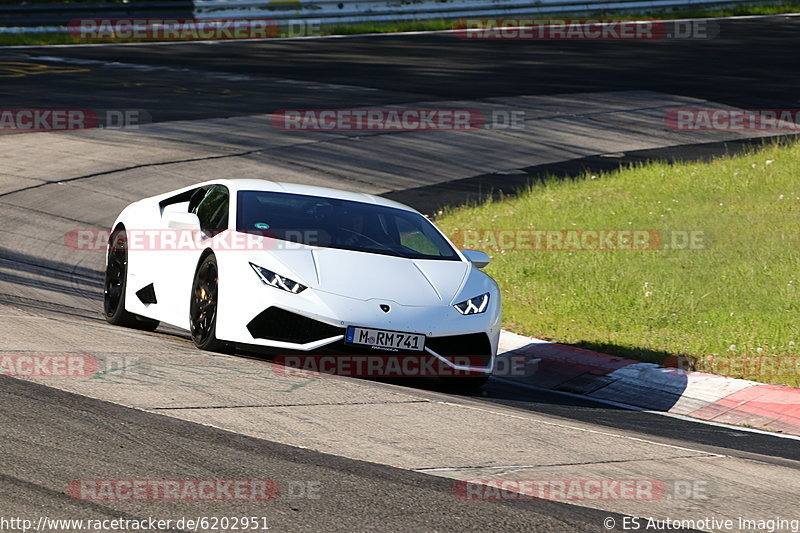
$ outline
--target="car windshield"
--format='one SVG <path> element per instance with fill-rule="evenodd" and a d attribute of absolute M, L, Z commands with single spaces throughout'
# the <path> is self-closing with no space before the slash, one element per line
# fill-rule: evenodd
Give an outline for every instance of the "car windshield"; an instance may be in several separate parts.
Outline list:
<path fill-rule="evenodd" d="M 459 260 L 458 254 L 426 218 L 415 212 L 362 202 L 279 192 L 257 191 L 239 191 L 237 199 L 237 231 L 269 236 L 277 239 L 321 247 L 342 249 L 416 259 Z"/>

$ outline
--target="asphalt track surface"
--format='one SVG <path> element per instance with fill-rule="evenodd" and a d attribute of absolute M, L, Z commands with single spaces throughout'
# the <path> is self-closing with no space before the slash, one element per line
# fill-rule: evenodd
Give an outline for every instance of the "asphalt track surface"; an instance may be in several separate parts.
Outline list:
<path fill-rule="evenodd" d="M 53 78 L 46 72 L 17 77 L 3 76 L 0 98 L 6 107 L 142 108 L 150 111 L 155 121 L 203 118 L 262 113 L 285 108 L 363 106 L 429 100 L 474 99 L 501 96 L 637 90 L 649 90 L 705 99 L 743 108 L 800 108 L 796 74 L 800 65 L 800 17 L 720 22 L 717 38 L 634 41 L 469 41 L 450 35 L 391 36 L 270 42 L 47 48 L 0 50 L 0 63 L 47 57 L 150 66 L 137 70 L 110 67 Z M 351 87 L 351 91 L 325 91 L 326 83 Z M 81 63 L 69 63 L 61 66 L 80 69 Z"/>
<path fill-rule="evenodd" d="M 800 40 L 797 20 L 721 22 L 719 37 L 709 41 L 611 42 L 468 42 L 449 36 L 392 36 L 265 43 L 237 43 L 0 50 L 0 98 L 4 107 L 147 108 L 156 122 L 263 113 L 289 107 L 334 107 L 396 104 L 435 99 L 473 99 L 524 94 L 545 95 L 591 91 L 652 90 L 751 108 L 800 107 L 797 90 Z M 152 473 L 155 478 L 172 471 L 175 477 L 236 478 L 241 472 L 259 472 L 278 481 L 323 479 L 326 497 L 320 500 L 280 498 L 263 508 L 275 530 L 401 530 L 600 531 L 601 520 L 612 513 L 550 502 L 502 504 L 461 502 L 452 497 L 452 482 L 432 476 L 283 445 L 130 409 L 33 384 L 2 378 L 0 384 L 2 397 L 0 507 L 3 515 L 104 516 L 168 517 L 237 514 L 236 505 L 164 504 L 156 514 L 146 504 L 80 503 L 65 496 L 63 480 L 83 477 L 87 471 Z M 754 462 L 796 467 L 800 454 L 796 441 L 621 409 L 544 391 L 524 389 L 493 380 L 481 394 L 449 400 L 490 405 L 623 431 L 657 442 L 720 453 Z M 20 286 L 1 295 L 0 302 L 13 308 L 40 310 L 89 323 L 99 321 L 99 313 L 84 308 L 85 294 L 61 290 L 57 301 L 26 299 L 25 280 L 4 273 L 3 281 Z M 39 268 L 45 263 L 31 261 L 10 237 L 5 240 L 2 259 L 20 269 Z M 3 195 L 3 205 L 50 210 L 46 188 L 40 196 L 17 201 L 13 192 Z M 54 265 L 55 279 L 82 271 L 83 265 Z M 154 335 L 166 345 L 187 343 L 169 330 Z M 1 70 L 22 63 L 47 65 L 43 70 Z M 410 388 L 410 394 L 442 395 L 419 385 Z M 97 269 L 83 273 L 96 286 Z M 111 62 L 145 66 L 125 69 Z M 91 297 L 99 304 L 96 287 Z"/>
<path fill-rule="evenodd" d="M 32 384 L 0 378 L 4 406 L 0 437 L 4 456 L 0 484 L 0 508 L 5 516 L 64 518 L 111 518 L 176 520 L 206 516 L 265 516 L 271 531 L 463 531 L 468 530 L 595 531 L 604 517 L 619 515 L 552 502 L 521 502 L 502 504 L 460 501 L 453 497 L 452 483 L 446 479 L 309 451 L 251 438 L 93 400 Z M 66 486 L 53 484 L 53 478 L 81 479 L 82 473 L 91 469 L 109 472 L 131 470 L 142 472 L 143 479 L 160 479 L 172 473 L 175 479 L 242 479 L 245 471 L 248 479 L 267 479 L 276 482 L 282 491 L 274 500 L 256 503 L 246 502 L 132 502 L 78 501 L 65 494 Z M 308 497 L 301 487 L 318 487 L 317 497 Z M 25 432 L 7 430 L 24 425 Z"/>

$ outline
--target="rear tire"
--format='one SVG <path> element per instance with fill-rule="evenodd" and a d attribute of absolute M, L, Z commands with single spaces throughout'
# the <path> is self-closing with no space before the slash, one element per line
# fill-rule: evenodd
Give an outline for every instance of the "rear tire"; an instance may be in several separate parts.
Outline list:
<path fill-rule="evenodd" d="M 160 322 L 125 311 L 125 294 L 127 283 L 128 258 L 127 235 L 125 228 L 120 225 L 110 234 L 104 285 L 104 314 L 106 319 L 110 324 L 147 331 L 154 331 Z"/>
<path fill-rule="evenodd" d="M 226 344 L 216 338 L 216 331 L 218 296 L 218 283 L 219 279 L 217 262 L 214 254 L 210 254 L 203 259 L 198 267 L 193 280 L 190 307 L 190 323 L 192 339 L 195 345 L 201 350 L 214 351 L 222 351 L 226 348 Z"/>

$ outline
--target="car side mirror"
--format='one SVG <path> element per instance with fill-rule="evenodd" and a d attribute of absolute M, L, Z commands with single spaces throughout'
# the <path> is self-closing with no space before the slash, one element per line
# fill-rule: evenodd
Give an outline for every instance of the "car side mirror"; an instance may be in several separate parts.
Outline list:
<path fill-rule="evenodd" d="M 167 227 L 171 229 L 184 230 L 200 230 L 200 222 L 198 217 L 195 213 L 179 212 L 168 212 L 164 214 Z"/>
<path fill-rule="evenodd" d="M 467 249 L 462 251 L 464 257 L 476 267 L 480 269 L 485 267 L 489 264 L 491 259 L 489 255 L 481 251 Z"/>

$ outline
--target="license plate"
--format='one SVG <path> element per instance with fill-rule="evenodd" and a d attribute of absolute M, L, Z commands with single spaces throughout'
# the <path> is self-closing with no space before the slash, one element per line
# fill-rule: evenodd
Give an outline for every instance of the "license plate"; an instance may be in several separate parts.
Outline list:
<path fill-rule="evenodd" d="M 380 348 L 389 349 L 396 349 L 418 351 L 424 351 L 425 335 L 382 330 L 350 326 L 347 328 L 346 343 L 351 344 L 363 345 Z"/>

